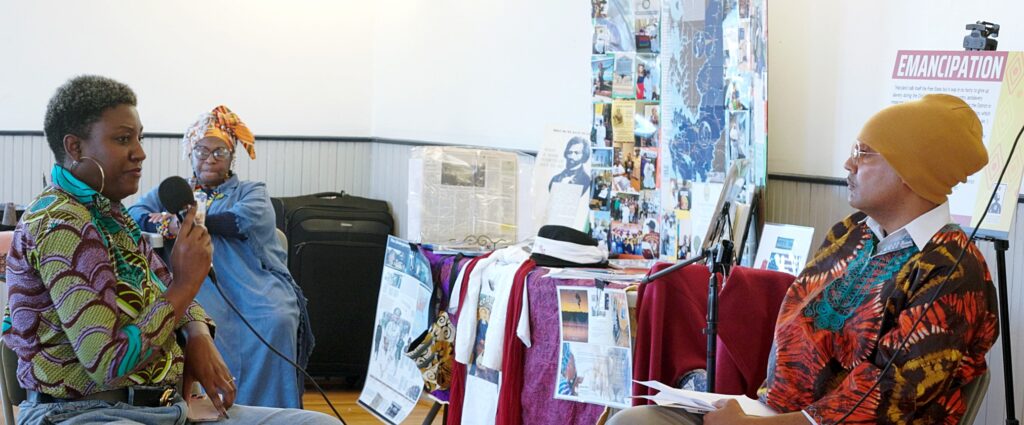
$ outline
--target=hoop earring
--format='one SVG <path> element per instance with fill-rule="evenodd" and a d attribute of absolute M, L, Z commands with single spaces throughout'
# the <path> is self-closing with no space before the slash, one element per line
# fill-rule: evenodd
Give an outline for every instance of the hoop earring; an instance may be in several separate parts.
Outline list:
<path fill-rule="evenodd" d="M 79 160 L 75 160 L 73 164 L 73 168 L 77 166 L 76 164 L 80 164 L 82 160 L 89 160 L 93 162 L 98 168 L 100 172 L 101 176 L 101 182 L 100 189 L 96 191 L 101 194 L 105 187 L 105 172 L 103 167 L 98 160 L 88 156 L 81 156 Z"/>

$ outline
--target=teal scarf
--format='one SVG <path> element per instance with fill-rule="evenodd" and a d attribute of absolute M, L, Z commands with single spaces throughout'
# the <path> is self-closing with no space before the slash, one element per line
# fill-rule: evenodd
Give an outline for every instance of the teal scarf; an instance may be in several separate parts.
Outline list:
<path fill-rule="evenodd" d="M 166 288 L 152 271 L 144 257 L 136 253 L 126 253 L 112 243 L 114 236 L 125 231 L 137 247 L 140 243 L 141 237 L 141 230 L 135 222 L 128 218 L 128 212 L 122 205 L 118 204 L 120 216 L 124 218 L 124 225 L 114 218 L 113 204 L 110 200 L 76 177 L 69 170 L 56 163 L 51 170 L 51 180 L 55 185 L 75 198 L 89 209 L 92 222 L 101 234 L 101 238 L 109 253 L 116 263 L 116 272 L 118 279 L 127 283 L 136 289 L 140 288 L 148 276 L 162 290 Z"/>

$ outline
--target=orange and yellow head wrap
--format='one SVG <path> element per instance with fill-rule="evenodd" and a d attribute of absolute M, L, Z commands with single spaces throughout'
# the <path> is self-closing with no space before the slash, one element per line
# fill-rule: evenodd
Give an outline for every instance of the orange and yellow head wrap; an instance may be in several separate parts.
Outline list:
<path fill-rule="evenodd" d="M 243 123 L 239 117 L 225 106 L 221 105 L 214 108 L 211 112 L 202 114 L 192 126 L 186 131 L 182 140 L 184 155 L 186 159 L 198 142 L 207 137 L 215 137 L 224 141 L 233 152 L 237 144 L 241 143 L 251 159 L 255 159 L 254 136 L 250 129 Z"/>

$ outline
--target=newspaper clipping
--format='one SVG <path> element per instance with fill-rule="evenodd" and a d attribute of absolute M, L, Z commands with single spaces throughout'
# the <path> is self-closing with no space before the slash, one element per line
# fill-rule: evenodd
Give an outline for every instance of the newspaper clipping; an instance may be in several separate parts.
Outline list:
<path fill-rule="evenodd" d="M 427 309 L 432 291 L 432 279 L 428 260 L 421 254 L 411 248 L 408 242 L 393 236 L 389 236 L 377 307 L 376 325 L 366 381 L 358 403 L 380 419 L 391 424 L 401 423 L 412 411 L 420 397 L 424 384 L 420 371 L 412 360 L 404 355 L 410 341 L 427 328 Z"/>
<path fill-rule="evenodd" d="M 517 235 L 517 199 L 518 161 L 515 153 L 491 150 L 448 147 L 424 147 L 414 149 L 414 159 L 410 161 L 410 213 L 410 234 L 419 237 L 421 242 L 432 243 L 461 243 L 468 237 L 486 236 L 493 241 L 515 242 Z"/>

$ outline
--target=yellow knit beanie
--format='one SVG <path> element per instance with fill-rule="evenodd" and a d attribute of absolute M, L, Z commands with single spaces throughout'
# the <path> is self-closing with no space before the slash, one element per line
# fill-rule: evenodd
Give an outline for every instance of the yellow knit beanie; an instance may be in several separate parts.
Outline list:
<path fill-rule="evenodd" d="M 973 110 L 961 98 L 943 94 L 929 94 L 920 99 L 884 108 L 869 119 L 861 131 L 858 140 L 881 154 L 908 186 L 918 195 L 936 204 L 945 202 L 953 187 L 986 165 L 988 161 L 987 152 L 983 144 L 981 123 Z"/>

